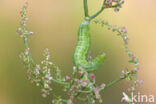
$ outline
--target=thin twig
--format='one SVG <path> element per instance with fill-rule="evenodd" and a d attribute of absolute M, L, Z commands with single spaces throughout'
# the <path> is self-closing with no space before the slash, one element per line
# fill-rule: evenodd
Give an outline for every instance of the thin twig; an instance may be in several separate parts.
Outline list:
<path fill-rule="evenodd" d="M 88 17 L 89 16 L 88 11 L 88 5 L 87 0 L 83 0 L 84 4 L 84 9 L 85 17 Z"/>
<path fill-rule="evenodd" d="M 104 5 L 106 1 L 107 0 L 104 0 L 101 8 L 98 12 L 91 16 L 90 15 L 90 20 L 94 19 L 96 17 L 100 14 L 101 14 L 104 9 L 105 9 Z"/>

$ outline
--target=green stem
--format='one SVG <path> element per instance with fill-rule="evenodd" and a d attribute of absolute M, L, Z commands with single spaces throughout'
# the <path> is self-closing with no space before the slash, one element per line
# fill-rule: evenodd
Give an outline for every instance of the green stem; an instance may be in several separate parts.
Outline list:
<path fill-rule="evenodd" d="M 29 48 L 28 41 L 28 37 L 26 36 L 24 36 L 24 42 L 26 50 L 30 49 Z M 29 58 L 32 66 L 35 67 L 35 63 L 32 58 L 29 52 L 28 56 L 29 54 Z"/>
<path fill-rule="evenodd" d="M 107 88 L 108 88 L 117 83 L 125 79 L 130 75 L 135 75 L 137 73 L 133 71 L 131 71 L 128 75 L 122 78 L 119 78 L 111 82 L 104 87 Z"/>
<path fill-rule="evenodd" d="M 60 99 L 60 96 L 59 98 L 56 94 L 55 96 L 55 93 L 52 93 L 52 94 L 55 98 Z M 67 103 L 68 101 L 68 100 L 61 98 L 61 101 Z"/>
<path fill-rule="evenodd" d="M 24 38 L 24 42 L 26 50 L 30 49 L 29 48 L 28 41 L 28 37 L 26 35 Z M 58 84 L 65 85 L 69 85 L 69 83 L 60 81 L 55 79 L 52 80 L 52 81 Z M 35 67 L 35 63 L 32 58 L 29 52 L 29 58 L 31 62 L 31 64 L 34 68 Z"/>
<path fill-rule="evenodd" d="M 28 45 L 28 39 L 25 35 L 24 40 L 25 48 L 28 49 L 29 48 Z"/>
<path fill-rule="evenodd" d="M 93 92 L 91 90 L 85 91 L 80 90 L 77 92 L 82 93 L 88 93 Z"/>
<path fill-rule="evenodd" d="M 119 82 L 124 79 L 126 78 L 119 78 L 115 80 L 106 85 L 105 88 L 108 88 L 113 85 Z"/>
<path fill-rule="evenodd" d="M 79 97 L 77 97 L 77 99 L 82 101 L 86 101 L 87 99 Z"/>
<path fill-rule="evenodd" d="M 85 17 L 86 17 L 90 16 L 88 14 L 88 5 L 87 0 L 83 0 L 84 4 L 84 9 Z"/>
<path fill-rule="evenodd" d="M 60 81 L 55 79 L 52 80 L 52 81 L 58 84 L 65 85 L 69 85 L 69 83 Z"/>
<path fill-rule="evenodd" d="M 90 20 L 94 19 L 96 17 L 100 14 L 101 14 L 104 9 L 105 9 L 104 5 L 106 0 L 104 0 L 104 1 L 101 8 L 98 12 L 91 16 L 90 15 Z"/>
<path fill-rule="evenodd" d="M 88 18 L 90 19 L 88 20 L 92 20 L 93 19 L 102 13 L 105 8 L 104 6 L 106 1 L 107 0 L 104 0 L 103 4 L 101 8 L 98 12 Z M 118 4 L 114 5 L 107 8 L 114 8 L 118 6 Z"/>

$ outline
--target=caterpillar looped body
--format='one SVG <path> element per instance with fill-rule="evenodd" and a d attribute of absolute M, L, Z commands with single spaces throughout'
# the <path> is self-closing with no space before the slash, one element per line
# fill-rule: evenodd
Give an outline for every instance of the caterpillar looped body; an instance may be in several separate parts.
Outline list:
<path fill-rule="evenodd" d="M 82 23 L 79 28 L 78 35 L 78 41 L 76 46 L 75 51 L 73 56 L 74 62 L 76 66 L 77 67 L 81 66 L 85 71 L 90 72 L 91 72 L 97 69 L 101 66 L 104 61 L 106 55 L 105 54 L 105 53 L 102 54 L 98 56 L 94 59 L 89 61 L 88 59 L 87 61 L 87 56 L 90 46 L 90 21 L 86 21 L 82 22 Z"/>

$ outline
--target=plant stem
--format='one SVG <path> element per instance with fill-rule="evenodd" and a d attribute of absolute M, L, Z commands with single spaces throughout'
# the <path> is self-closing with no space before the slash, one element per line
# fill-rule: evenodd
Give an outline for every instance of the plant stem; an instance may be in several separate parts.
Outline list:
<path fill-rule="evenodd" d="M 88 5 L 87 0 L 83 0 L 84 4 L 84 9 L 85 17 L 86 17 L 90 16 L 88 14 Z"/>
<path fill-rule="evenodd" d="M 65 85 L 69 85 L 69 83 L 60 81 L 55 79 L 52 80 L 52 81 L 58 84 Z"/>
<path fill-rule="evenodd" d="M 82 101 L 86 101 L 87 99 L 79 97 L 77 97 L 77 99 Z"/>
<path fill-rule="evenodd" d="M 26 36 L 24 36 L 24 40 L 25 48 L 27 51 L 29 48 L 28 41 L 28 37 Z M 69 83 L 60 81 L 55 79 L 52 80 L 52 81 L 58 84 L 65 85 L 69 85 Z M 29 52 L 29 57 L 32 67 L 35 67 L 36 65 L 31 56 Z"/>
<path fill-rule="evenodd" d="M 126 78 L 119 78 L 115 80 L 106 85 L 105 88 L 107 88 L 115 84 L 124 79 Z"/>
<path fill-rule="evenodd" d="M 77 92 L 82 93 L 88 93 L 93 92 L 91 90 L 85 91 L 78 90 L 80 91 Z"/>
<path fill-rule="evenodd" d="M 101 8 L 98 12 L 91 16 L 90 15 L 90 20 L 94 19 L 96 17 L 100 14 L 101 14 L 104 9 L 105 9 L 104 6 L 106 0 L 104 0 L 104 1 Z"/>
<path fill-rule="evenodd" d="M 60 99 L 60 96 L 59 98 L 56 94 L 55 96 L 55 93 L 52 93 L 52 94 L 55 98 Z M 61 101 L 67 103 L 68 101 L 68 100 L 61 98 Z"/>
<path fill-rule="evenodd" d="M 26 50 L 29 50 L 28 39 L 28 37 L 26 36 L 24 36 L 24 42 Z M 35 67 L 35 63 L 32 58 L 30 54 L 31 53 L 28 53 L 30 61 L 32 66 Z"/>
<path fill-rule="evenodd" d="M 126 76 L 122 78 L 119 78 L 111 82 L 104 87 L 107 88 L 108 88 L 117 83 L 127 78 L 129 76 Z M 128 74 L 130 75 L 134 75 L 138 72 L 132 71 Z"/>

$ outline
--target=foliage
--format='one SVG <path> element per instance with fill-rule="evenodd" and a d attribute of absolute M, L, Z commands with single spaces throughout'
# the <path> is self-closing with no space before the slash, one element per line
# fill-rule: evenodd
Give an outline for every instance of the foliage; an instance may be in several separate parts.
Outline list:
<path fill-rule="evenodd" d="M 26 27 L 26 23 L 28 20 L 26 11 L 28 6 L 28 3 L 26 2 L 22 9 L 20 13 L 22 18 L 20 25 L 21 24 L 20 28 L 18 28 L 17 32 L 24 41 L 25 46 L 25 50 L 24 52 L 20 54 L 20 59 L 21 58 L 27 73 L 27 79 L 29 80 L 37 86 L 41 86 L 42 97 L 46 97 L 51 94 L 53 95 L 52 103 L 55 104 L 77 104 L 82 101 L 88 104 L 91 104 L 102 103 L 102 99 L 100 93 L 111 86 L 119 82 L 124 79 L 128 81 L 130 80 L 134 80 L 134 84 L 132 86 L 131 90 L 132 94 L 134 93 L 136 86 L 142 83 L 142 81 L 137 79 L 137 75 L 139 68 L 139 64 L 138 57 L 134 56 L 134 54 L 129 50 L 128 45 L 128 41 L 129 39 L 127 34 L 127 30 L 124 26 L 119 28 L 116 26 L 112 26 L 107 22 L 103 20 L 94 20 L 95 16 L 96 17 L 103 12 L 102 11 L 108 8 L 113 8 L 115 12 L 119 11 L 119 10 L 124 2 L 124 0 L 104 0 L 103 4 L 101 8 L 98 12 L 91 16 L 89 16 L 88 11 L 88 9 L 87 0 L 83 0 L 84 2 L 84 7 L 85 19 L 80 26 L 78 36 L 78 40 L 73 57 L 73 60 L 75 64 L 72 74 L 69 77 L 68 75 L 64 77 L 61 75 L 61 71 L 54 63 L 50 61 L 50 54 L 47 48 L 42 55 L 46 58 L 39 64 L 36 64 L 31 56 L 30 51 L 30 49 L 28 43 L 29 36 L 33 34 L 33 32 L 29 32 Z M 94 71 L 98 69 L 101 65 L 103 62 L 105 58 L 105 54 L 103 54 L 93 59 L 88 54 L 89 49 L 90 45 L 90 33 L 89 26 L 93 19 L 95 23 L 105 27 L 105 26 L 110 30 L 117 33 L 122 38 L 124 42 L 124 46 L 129 57 L 130 58 L 129 63 L 133 63 L 135 68 L 131 70 L 126 68 L 127 69 L 123 70 L 121 76 L 117 79 L 107 84 L 103 83 L 101 85 L 97 85 L 96 82 L 96 76 L 94 75 Z M 63 98 L 59 95 L 55 95 L 51 83 L 56 83 L 64 87 L 63 93 L 64 92 L 67 96 L 68 94 L 68 99 Z M 128 100 L 126 100 L 126 102 L 133 103 Z M 54 75 L 50 74 L 52 72 Z"/>

